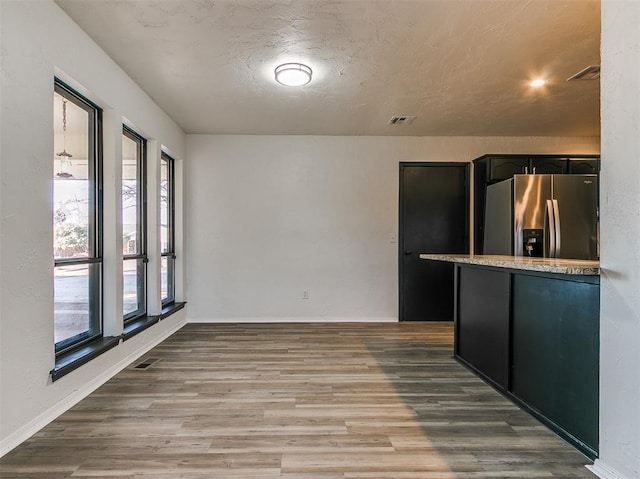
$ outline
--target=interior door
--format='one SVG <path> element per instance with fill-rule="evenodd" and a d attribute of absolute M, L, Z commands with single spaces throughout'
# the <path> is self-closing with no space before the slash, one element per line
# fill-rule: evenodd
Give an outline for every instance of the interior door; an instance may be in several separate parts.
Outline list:
<path fill-rule="evenodd" d="M 469 165 L 465 163 L 407 163 L 400 163 L 399 240 L 399 320 L 404 321 L 453 321 L 454 289 L 454 267 L 452 263 L 425 261 L 418 257 L 422 253 L 469 254 Z"/>

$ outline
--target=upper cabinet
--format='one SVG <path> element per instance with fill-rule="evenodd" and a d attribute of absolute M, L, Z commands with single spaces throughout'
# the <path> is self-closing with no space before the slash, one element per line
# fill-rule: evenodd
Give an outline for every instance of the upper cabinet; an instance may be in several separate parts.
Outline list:
<path fill-rule="evenodd" d="M 548 157 L 530 157 L 530 168 L 529 173 L 538 174 L 564 174 L 568 173 L 568 158 Z"/>
<path fill-rule="evenodd" d="M 599 158 L 573 158 L 568 161 L 569 174 L 599 174 L 600 170 L 600 162 Z"/>
<path fill-rule="evenodd" d="M 487 171 L 488 182 L 491 183 L 501 181 L 512 177 L 516 174 L 524 174 L 528 172 L 529 163 L 529 159 L 525 157 L 487 157 L 483 159 L 483 161 L 475 163 L 475 167 L 480 167 L 484 164 Z"/>
<path fill-rule="evenodd" d="M 529 155 L 486 155 L 474 161 L 475 166 L 486 169 L 487 182 L 492 183 L 508 179 L 517 174 L 565 174 L 570 173 L 569 168 L 572 161 L 567 157 L 540 155 L 535 156 Z M 598 161 L 597 159 L 581 158 L 581 160 L 588 161 Z"/>

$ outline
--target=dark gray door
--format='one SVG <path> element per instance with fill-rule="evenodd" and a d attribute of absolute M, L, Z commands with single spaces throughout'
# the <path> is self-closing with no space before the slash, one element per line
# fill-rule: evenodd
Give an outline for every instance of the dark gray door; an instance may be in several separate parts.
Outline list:
<path fill-rule="evenodd" d="M 399 317 L 401 321 L 453 321 L 453 263 L 419 260 L 420 253 L 465 254 L 469 252 L 469 165 L 465 163 L 400 163 L 399 242 Z"/>

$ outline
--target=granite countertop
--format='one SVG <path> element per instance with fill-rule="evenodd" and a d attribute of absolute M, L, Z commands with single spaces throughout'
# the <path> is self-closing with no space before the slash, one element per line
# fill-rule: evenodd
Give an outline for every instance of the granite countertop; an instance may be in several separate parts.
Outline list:
<path fill-rule="evenodd" d="M 482 255 L 472 255 L 420 254 L 420 259 L 452 262 L 457 263 L 488 266 L 521 270 L 555 273 L 574 275 L 600 275 L 599 261 L 549 258 L 536 258 L 516 256 Z"/>

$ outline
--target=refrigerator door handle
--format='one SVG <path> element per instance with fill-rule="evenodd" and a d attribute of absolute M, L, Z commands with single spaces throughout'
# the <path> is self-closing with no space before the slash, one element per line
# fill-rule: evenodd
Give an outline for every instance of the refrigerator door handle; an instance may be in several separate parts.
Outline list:
<path fill-rule="evenodd" d="M 561 231 L 560 220 L 559 205 L 557 199 L 552 199 L 554 213 L 555 231 L 555 251 L 556 249 L 555 257 L 560 258 L 561 256 Z"/>
<path fill-rule="evenodd" d="M 554 211 L 553 204 L 551 200 L 546 200 L 546 225 L 548 225 L 547 231 L 545 231 L 545 234 L 548 234 L 549 247 L 549 251 L 546 253 L 547 257 L 555 257 L 556 252 L 556 248 L 555 244 L 556 240 L 556 236 L 554 216 Z"/>

